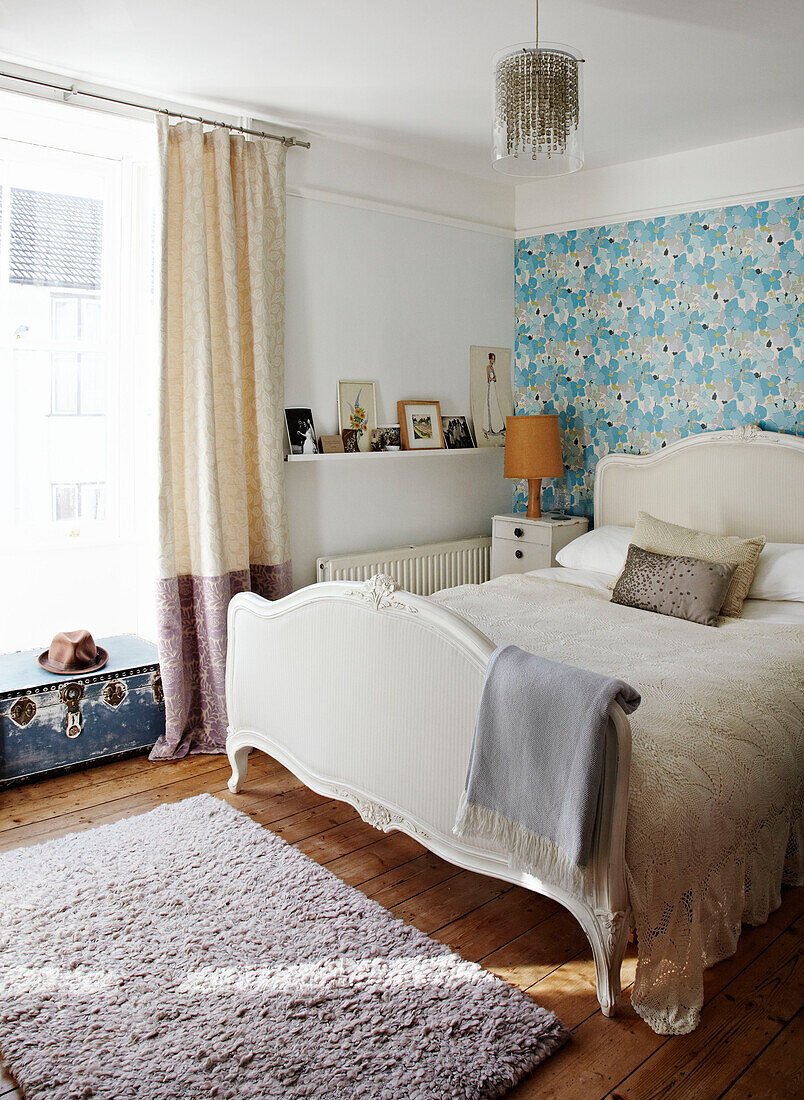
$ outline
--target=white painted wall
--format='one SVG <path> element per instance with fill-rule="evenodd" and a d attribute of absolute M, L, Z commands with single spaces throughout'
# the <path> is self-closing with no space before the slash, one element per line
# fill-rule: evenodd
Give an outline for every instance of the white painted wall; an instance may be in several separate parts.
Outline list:
<path fill-rule="evenodd" d="M 469 413 L 468 357 L 470 344 L 513 346 L 513 243 L 510 237 L 289 194 L 288 203 L 286 326 L 286 405 L 311 406 L 318 435 L 337 432 L 337 379 L 346 378 L 376 380 L 379 423 L 397 423 L 396 400 L 423 398 L 439 399 L 443 413 Z M 365 459 L 287 464 L 287 489 L 295 586 L 314 582 L 316 556 L 366 550 L 489 533 L 492 513 L 510 510 L 512 484 L 502 478 L 502 453 Z"/>
<path fill-rule="evenodd" d="M 287 463 L 287 486 L 294 588 L 315 582 L 315 558 L 330 554 L 410 546 L 456 538 L 491 534 L 491 516 L 511 511 L 512 483 L 503 479 L 503 447 L 476 452 L 436 456 L 410 455 L 373 458 L 355 457 L 353 461 Z"/>
<path fill-rule="evenodd" d="M 309 151 L 290 150 L 287 163 L 287 187 L 289 196 L 324 197 L 331 201 L 421 218 L 445 221 L 450 224 L 472 226 L 510 236 L 514 227 L 515 181 L 501 178 L 489 181 L 330 139 L 319 134 L 310 136 L 312 147 Z"/>
<path fill-rule="evenodd" d="M 516 234 L 519 238 L 548 231 L 622 222 L 629 219 L 698 210 L 759 199 L 797 194 L 804 191 L 804 128 L 724 144 L 522 184 L 516 188 Z"/>

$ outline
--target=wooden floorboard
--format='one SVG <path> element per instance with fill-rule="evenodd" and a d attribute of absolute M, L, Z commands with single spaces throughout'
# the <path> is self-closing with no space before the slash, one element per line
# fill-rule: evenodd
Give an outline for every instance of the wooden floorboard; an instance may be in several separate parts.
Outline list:
<path fill-rule="evenodd" d="M 779 1032 L 722 1096 L 722 1100 L 760 1100 L 771 1095 L 779 1100 L 800 1100 L 804 1093 L 804 1010 L 800 1009 L 791 1022 Z"/>
<path fill-rule="evenodd" d="M 569 1005 L 564 995 L 553 996 L 553 986 L 563 984 L 566 965 L 529 989 L 540 1003 L 556 1012 L 573 1032 L 573 1045 L 559 1053 L 535 1075 L 532 1089 L 526 1084 L 512 1094 L 519 1100 L 533 1096 L 568 1097 L 582 1096 L 587 1100 L 645 1097 L 674 1097 L 706 1100 L 720 1096 L 723 1087 L 695 1093 L 683 1074 L 710 1019 L 709 1005 L 722 993 L 740 1003 L 754 1002 L 755 992 L 732 994 L 733 984 L 745 970 L 794 923 L 804 905 L 804 891 L 799 890 L 762 927 L 745 929 L 738 953 L 707 972 L 704 985 L 705 1006 L 700 1027 L 690 1035 L 671 1038 L 655 1035 L 633 1011 L 626 995 L 616 1018 L 608 1021 L 593 1005 L 591 955 L 586 969 L 575 977 L 588 985 L 579 1001 L 574 994 Z M 734 1071 L 731 1081 L 750 1061 L 752 1056 L 747 1053 L 741 1059 L 727 1033 L 709 1049 L 717 1050 L 731 1062 Z M 652 1063 L 670 1071 L 670 1079 L 655 1090 L 650 1076 Z M 584 1002 L 594 1009 L 577 1025 L 570 1014 Z M 586 1053 L 586 1058 L 577 1062 L 573 1055 L 576 1042 Z M 633 976 L 634 957 L 624 967 L 625 980 Z M 758 984 L 765 973 L 761 965 L 752 973 Z M 573 1064 L 573 1078 L 570 1085 L 565 1072 L 567 1064 Z"/>
<path fill-rule="evenodd" d="M 801 949 L 804 889 L 785 891 L 782 905 L 764 926 L 744 930 L 737 954 L 706 973 L 705 1006 L 700 1027 L 688 1036 L 669 1038 L 655 1035 L 630 1007 L 628 996 L 637 961 L 632 948 L 623 967 L 624 1003 L 616 1019 L 604 1019 L 597 1004 L 591 951 L 577 922 L 558 904 L 515 886 L 458 869 L 433 855 L 403 833 L 381 834 L 363 822 L 350 806 L 316 794 L 270 758 L 254 752 L 244 788 L 237 796 L 228 791 L 229 769 L 225 757 L 199 756 L 168 764 L 150 763 L 143 757 L 98 766 L 3 792 L 0 804 L 0 851 L 93 827 L 201 793 L 210 793 L 229 802 L 404 920 L 529 993 L 543 1006 L 555 1011 L 572 1033 L 571 1042 L 510 1093 L 512 1100 L 649 1100 L 785 1100 L 804 1096 L 804 1028 Z M 13 1079 L 0 1073 L 0 1100 L 11 1100 L 16 1094 Z"/>
<path fill-rule="evenodd" d="M 794 924 L 780 935 L 719 994 L 708 1002 L 699 1027 L 692 1033 L 673 1042 L 666 1042 L 609 1095 L 633 1100 L 677 1094 L 692 1098 L 718 1096 L 734 1081 L 734 1061 L 751 1062 L 792 1019 L 804 999 L 804 968 L 801 949 L 801 928 Z M 683 1052 L 683 1063 L 679 1063 L 679 1052 Z"/>

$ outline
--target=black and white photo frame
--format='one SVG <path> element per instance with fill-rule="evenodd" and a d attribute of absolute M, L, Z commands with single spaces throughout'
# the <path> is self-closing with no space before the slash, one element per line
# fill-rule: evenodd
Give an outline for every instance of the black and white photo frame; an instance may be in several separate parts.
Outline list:
<path fill-rule="evenodd" d="M 285 419 L 291 455 L 316 454 L 320 453 L 311 409 L 302 407 L 285 408 Z"/>

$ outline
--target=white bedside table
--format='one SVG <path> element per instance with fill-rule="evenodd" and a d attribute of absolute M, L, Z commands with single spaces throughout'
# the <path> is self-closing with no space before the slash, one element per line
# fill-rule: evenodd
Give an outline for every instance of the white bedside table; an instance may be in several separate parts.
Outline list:
<path fill-rule="evenodd" d="M 510 573 L 523 573 L 556 565 L 555 555 L 564 546 L 587 531 L 588 519 L 584 517 L 570 517 L 566 519 L 555 519 L 547 515 L 537 519 L 527 519 L 524 513 L 497 515 L 493 517 L 491 557 L 491 578 Z"/>

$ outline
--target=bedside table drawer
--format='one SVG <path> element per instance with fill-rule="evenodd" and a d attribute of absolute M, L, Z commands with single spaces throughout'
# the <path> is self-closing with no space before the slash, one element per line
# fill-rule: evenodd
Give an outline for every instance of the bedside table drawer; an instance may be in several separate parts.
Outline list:
<path fill-rule="evenodd" d="M 495 517 L 493 523 L 493 535 L 494 539 L 512 540 L 517 543 L 530 543 L 545 547 L 550 547 L 552 539 L 552 531 L 549 525 L 520 522 L 507 518 Z"/>
<path fill-rule="evenodd" d="M 540 545 L 532 541 L 497 537 L 495 532 L 492 547 L 491 578 L 510 573 L 521 573 L 544 568 L 549 568 L 551 564 L 551 553 L 549 545 Z"/>

